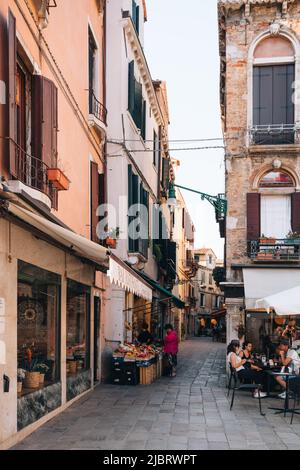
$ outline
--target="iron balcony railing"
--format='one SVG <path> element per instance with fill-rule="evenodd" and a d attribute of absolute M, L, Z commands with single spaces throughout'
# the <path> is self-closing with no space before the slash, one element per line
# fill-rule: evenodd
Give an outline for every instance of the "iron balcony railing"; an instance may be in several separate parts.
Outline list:
<path fill-rule="evenodd" d="M 90 114 L 94 115 L 96 118 L 106 125 L 107 125 L 107 110 L 105 107 L 96 97 L 93 90 L 89 90 L 89 110 Z"/>
<path fill-rule="evenodd" d="M 11 143 L 15 148 L 15 156 L 16 178 L 23 183 L 28 186 L 32 188 L 40 191 L 48 196 L 51 200 L 52 206 L 56 206 L 56 202 L 57 191 L 49 180 L 48 177 L 48 171 L 49 167 L 44 162 L 37 158 L 29 154 L 25 151 L 15 142 L 10 139 Z"/>
<path fill-rule="evenodd" d="M 293 144 L 298 142 L 298 134 L 300 129 L 298 125 L 294 124 L 272 124 L 268 125 L 254 125 L 249 129 L 250 145 L 272 145 Z"/>
<path fill-rule="evenodd" d="M 253 261 L 257 262 L 266 263 L 271 262 L 275 263 L 294 262 L 300 262 L 300 238 L 290 239 L 276 239 L 268 238 L 270 239 L 253 240 L 248 242 L 249 248 L 249 256 Z"/>

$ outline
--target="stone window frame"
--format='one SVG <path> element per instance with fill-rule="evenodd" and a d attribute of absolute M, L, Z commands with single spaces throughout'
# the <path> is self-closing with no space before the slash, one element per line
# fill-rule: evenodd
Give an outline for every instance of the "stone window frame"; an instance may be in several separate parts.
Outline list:
<path fill-rule="evenodd" d="M 247 113 L 247 130 L 251 129 L 253 122 L 253 70 L 255 65 L 261 65 L 282 64 L 287 63 L 287 58 L 283 57 L 275 57 L 262 61 L 261 59 L 255 60 L 254 55 L 256 49 L 260 42 L 273 36 L 269 28 L 255 37 L 249 48 L 247 66 L 247 84 L 248 82 L 247 90 L 248 94 Z M 300 83 L 300 41 L 294 33 L 286 28 L 281 28 L 278 35 L 290 41 L 295 51 L 294 59 L 293 63 L 295 63 L 295 83 Z M 295 103 L 295 125 L 300 126 L 300 102 L 298 98 Z M 251 147 L 249 131 L 247 132 L 246 143 L 247 147 Z"/>
<path fill-rule="evenodd" d="M 284 195 L 285 194 L 289 194 L 300 191 L 300 181 L 298 176 L 296 172 L 292 169 L 284 165 L 280 166 L 279 170 L 283 172 L 288 173 L 294 181 L 294 187 L 289 186 L 283 187 L 285 186 L 279 187 L 260 187 L 260 182 L 263 177 L 269 172 L 276 170 L 273 164 L 267 164 L 269 165 L 264 165 L 256 172 L 252 181 L 252 189 L 257 192 L 261 194 L 272 194 L 276 195 L 280 194 Z"/>

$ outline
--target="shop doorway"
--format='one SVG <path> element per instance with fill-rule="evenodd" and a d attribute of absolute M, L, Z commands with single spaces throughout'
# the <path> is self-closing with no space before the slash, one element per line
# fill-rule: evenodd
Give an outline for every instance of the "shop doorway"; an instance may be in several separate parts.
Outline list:
<path fill-rule="evenodd" d="M 100 350 L 100 339 L 101 317 L 101 301 L 100 297 L 95 296 L 94 299 L 94 382 L 98 382 L 100 379 L 100 356 L 99 358 Z"/>

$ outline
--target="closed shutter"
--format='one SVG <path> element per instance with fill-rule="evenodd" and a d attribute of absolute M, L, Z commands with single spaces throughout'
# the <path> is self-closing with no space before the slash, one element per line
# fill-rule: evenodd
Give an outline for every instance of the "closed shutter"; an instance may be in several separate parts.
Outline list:
<path fill-rule="evenodd" d="M 132 116 L 133 116 L 134 111 L 135 99 L 135 86 L 134 67 L 134 61 L 129 62 L 128 82 L 128 109 Z"/>
<path fill-rule="evenodd" d="M 33 75 L 32 105 L 32 149 L 34 157 L 41 160 L 50 168 L 55 168 L 57 165 L 57 147 L 58 115 L 57 88 L 51 80 L 39 75 Z"/>
<path fill-rule="evenodd" d="M 141 192 L 142 198 L 141 202 L 144 206 L 142 214 L 143 216 L 141 221 L 143 229 L 142 230 L 141 247 L 141 251 L 140 251 L 147 260 L 148 258 L 149 234 L 149 193 L 145 190 L 143 188 L 141 184 Z"/>
<path fill-rule="evenodd" d="M 176 262 L 177 246 L 176 242 L 175 242 L 168 240 L 168 277 L 173 280 L 177 279 L 176 278 Z"/>
<path fill-rule="evenodd" d="M 253 125 L 279 125 L 294 124 L 293 83 L 295 79 L 295 68 L 294 64 L 289 64 L 285 65 L 263 66 L 254 66 L 253 77 Z M 270 135 L 266 134 L 256 138 L 256 143 L 269 144 L 294 143 L 294 133 L 290 132 L 279 135 Z"/>
<path fill-rule="evenodd" d="M 142 132 L 143 112 L 143 103 L 142 88 L 142 84 L 138 82 L 135 79 L 135 86 L 134 107 L 133 118 L 138 130 L 139 128 Z"/>
<path fill-rule="evenodd" d="M 9 122 L 9 135 L 10 139 L 9 144 L 9 169 L 11 176 L 18 177 L 17 154 L 15 145 L 16 139 L 16 131 L 17 133 L 16 124 L 16 20 L 14 16 L 9 9 L 8 18 L 8 90 Z"/>
<path fill-rule="evenodd" d="M 248 193 L 247 196 L 247 241 L 258 240 L 261 234 L 260 231 L 260 194 L 256 193 Z"/>
<path fill-rule="evenodd" d="M 162 161 L 162 185 L 165 190 L 167 190 L 169 185 L 170 167 L 170 162 L 167 158 L 163 158 Z"/>
<path fill-rule="evenodd" d="M 141 131 L 141 135 L 144 141 L 145 139 L 146 141 L 146 123 L 147 107 L 146 102 L 147 101 L 143 100 L 142 111 L 142 122 Z"/>
<path fill-rule="evenodd" d="M 139 204 L 139 183 L 137 175 L 133 174 L 131 165 L 128 165 L 128 210 L 134 205 Z M 136 215 L 131 215 L 128 218 L 128 246 L 129 252 L 137 252 L 139 248 L 139 241 L 137 238 L 135 228 L 137 224 L 131 223 L 136 219 Z M 132 214 L 132 210 L 131 213 Z"/>
<path fill-rule="evenodd" d="M 298 192 L 292 194 L 292 230 L 295 232 L 299 232 L 300 234 L 300 193 Z"/>
<path fill-rule="evenodd" d="M 140 12 L 140 8 L 138 5 L 136 8 L 136 15 L 135 24 L 137 33 L 139 36 L 139 26 Z"/>
<path fill-rule="evenodd" d="M 91 162 L 90 170 L 91 186 L 91 197 L 90 195 L 91 203 L 91 240 L 95 242 L 99 242 L 96 231 L 99 219 L 97 215 L 97 211 L 99 204 L 99 179 L 98 166 L 96 162 Z"/>

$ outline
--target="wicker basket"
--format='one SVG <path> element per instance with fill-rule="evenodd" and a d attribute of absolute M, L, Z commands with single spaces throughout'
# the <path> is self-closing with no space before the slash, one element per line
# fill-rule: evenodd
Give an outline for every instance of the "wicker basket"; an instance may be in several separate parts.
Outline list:
<path fill-rule="evenodd" d="M 40 373 L 38 372 L 29 372 L 27 371 L 25 375 L 24 387 L 27 388 L 33 388 L 31 389 L 39 388 L 40 378 Z"/>

